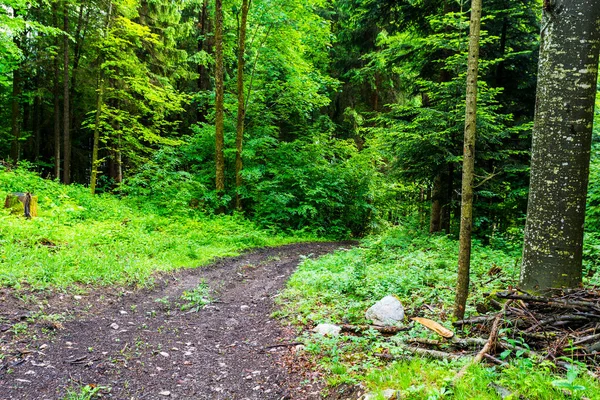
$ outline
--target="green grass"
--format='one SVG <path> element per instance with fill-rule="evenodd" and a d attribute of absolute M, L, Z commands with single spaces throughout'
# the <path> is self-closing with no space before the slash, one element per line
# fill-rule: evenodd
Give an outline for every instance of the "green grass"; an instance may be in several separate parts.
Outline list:
<path fill-rule="evenodd" d="M 408 317 L 422 316 L 435 320 L 452 329 L 450 321 L 454 299 L 458 245 L 456 241 L 441 235 L 429 235 L 416 228 L 414 224 L 407 224 L 366 240 L 359 247 L 325 256 L 317 260 L 306 259 L 293 276 L 280 299 L 282 309 L 276 313 L 301 327 L 309 327 L 322 322 L 364 324 L 364 310 L 385 295 L 394 294 L 403 302 Z M 322 337 L 305 332 L 302 337 L 307 353 L 324 373 L 330 386 L 363 383 L 369 392 L 380 393 L 385 389 L 399 390 L 403 399 L 500 399 L 492 384 L 500 385 L 514 394 L 511 398 L 546 399 L 581 398 L 600 399 L 600 385 L 583 371 L 571 375 L 571 381 L 548 364 L 535 364 L 522 356 L 511 355 L 507 360 L 511 364 L 506 368 L 488 367 L 484 365 L 472 366 L 465 377 L 454 387 L 451 380 L 463 365 L 462 361 L 447 362 L 415 358 L 404 350 L 405 340 L 412 337 L 440 338 L 418 324 L 410 330 L 391 337 L 385 337 L 374 331 L 361 336 Z M 487 306 L 483 293 L 507 288 L 518 281 L 520 251 L 517 246 L 503 245 L 503 251 L 475 242 L 472 255 L 471 292 L 466 315 L 476 314 L 475 309 Z M 408 360 L 390 362 L 382 360 L 374 355 L 383 352 Z M 572 396 L 562 391 L 561 386 L 573 388 Z"/>
<path fill-rule="evenodd" d="M 39 197 L 39 217 L 30 220 L 14 215 L 3 209 L 0 215 L 0 286 L 20 287 L 27 285 L 33 288 L 66 287 L 75 284 L 126 284 L 145 285 L 151 283 L 154 272 L 205 265 L 217 257 L 232 256 L 251 248 L 280 245 L 314 238 L 306 236 L 301 237 L 285 236 L 262 230 L 241 216 L 207 216 L 189 209 L 170 211 L 155 205 L 146 205 L 143 198 L 119 198 L 110 195 L 90 196 L 87 188 L 76 185 L 67 186 L 40 178 L 32 173 L 19 169 L 15 171 L 0 170 L 0 199 L 4 199 L 7 193 L 15 191 L 30 191 Z"/>

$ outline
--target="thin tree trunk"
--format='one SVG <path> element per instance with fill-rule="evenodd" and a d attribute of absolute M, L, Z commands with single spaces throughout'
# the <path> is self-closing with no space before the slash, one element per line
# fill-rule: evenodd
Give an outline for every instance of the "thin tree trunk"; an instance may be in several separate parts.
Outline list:
<path fill-rule="evenodd" d="M 223 23 L 222 0 L 215 0 L 215 53 L 216 69 L 215 80 L 216 92 L 215 107 L 216 113 L 215 117 L 216 161 L 216 190 L 220 199 L 222 197 L 225 186 L 224 146 L 224 66 L 223 43 Z M 221 205 L 219 212 L 223 212 L 224 210 Z"/>
<path fill-rule="evenodd" d="M 71 142 L 69 120 L 70 122 L 69 101 L 70 84 L 69 79 L 69 38 L 64 34 L 63 43 L 63 126 L 64 124 L 63 135 L 64 158 L 63 167 L 63 182 L 66 184 L 70 184 L 71 180 Z M 63 4 L 63 28 L 64 32 L 68 32 L 69 25 L 68 14 L 68 6 L 66 0 Z"/>
<path fill-rule="evenodd" d="M 482 5 L 482 0 L 471 0 L 471 11 L 468 60 L 466 104 L 466 111 L 464 137 L 462 184 L 461 203 L 461 220 L 459 240 L 458 274 L 454 313 L 455 319 L 463 319 L 469 290 L 469 284 L 471 245 L 472 223 L 474 166 L 476 133 L 477 93 L 477 88 L 479 56 L 479 45 Z"/>
<path fill-rule="evenodd" d="M 439 173 L 435 178 L 433 184 L 431 198 L 432 198 L 430 214 L 430 218 L 429 233 L 435 233 L 441 231 L 441 214 L 442 204 L 441 200 L 442 196 L 442 177 Z"/>
<path fill-rule="evenodd" d="M 20 109 L 21 87 L 21 77 L 20 66 L 13 71 L 12 99 L 11 100 L 11 129 L 12 139 L 10 155 L 12 161 L 15 162 L 19 160 L 20 152 Z M 14 40 L 16 47 L 20 46 L 19 40 L 15 38 Z"/>
<path fill-rule="evenodd" d="M 96 111 L 94 131 L 93 135 L 92 154 L 90 185 L 90 192 L 94 196 L 96 189 L 98 170 L 98 153 L 99 147 L 100 125 L 100 117 L 102 112 L 104 84 L 103 73 L 101 68 L 103 59 L 102 54 L 99 57 L 98 86 L 97 108 Z M 108 32 L 110 27 L 110 23 L 112 11 L 112 1 L 110 1 L 108 9 L 104 35 L 104 40 L 108 39 Z"/>
<path fill-rule="evenodd" d="M 245 52 L 246 30 L 249 0 L 242 0 L 241 18 L 239 34 L 238 53 L 237 80 L 238 107 L 237 114 L 236 145 L 236 209 L 242 210 L 240 191 L 242 184 L 241 172 L 243 167 L 242 155 L 244 128 L 245 109 L 244 88 L 244 68 L 245 64 L 244 60 Z"/>
<path fill-rule="evenodd" d="M 59 66 L 59 62 L 58 53 L 54 57 L 54 85 L 53 92 L 54 102 L 53 106 L 54 126 L 54 179 L 60 179 L 61 151 L 60 117 L 60 105 Z M 54 26 L 58 28 L 58 3 L 52 3 Z M 58 37 L 55 41 L 55 45 L 58 50 L 59 47 L 59 41 Z"/>
<path fill-rule="evenodd" d="M 536 107 L 533 132 L 530 188 L 520 281 L 520 286 L 526 290 L 539 291 L 556 287 L 578 287 L 582 281 L 582 253 L 590 154 L 600 46 L 600 2 L 588 0 L 563 0 L 557 5 L 553 2 L 547 2 L 543 11 Z"/>

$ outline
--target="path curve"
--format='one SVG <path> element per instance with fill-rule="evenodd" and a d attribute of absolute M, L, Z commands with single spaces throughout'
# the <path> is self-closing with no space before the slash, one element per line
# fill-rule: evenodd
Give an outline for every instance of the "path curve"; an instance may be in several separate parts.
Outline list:
<path fill-rule="evenodd" d="M 95 294 L 80 297 L 64 294 L 59 301 L 49 301 L 47 308 L 73 308 L 78 318 L 59 326 L 53 338 L 43 337 L 18 343 L 9 342 L 12 329 L 1 334 L 0 343 L 8 353 L 0 363 L 0 400 L 17 399 L 63 399 L 68 389 L 77 391 L 89 384 L 102 388 L 102 398 L 119 399 L 241 399 L 255 400 L 286 399 L 320 399 L 318 385 L 294 386 L 303 379 L 295 375 L 282 363 L 281 354 L 291 350 L 284 348 L 265 349 L 265 347 L 294 339 L 292 333 L 271 317 L 274 307 L 274 298 L 304 256 L 317 257 L 350 243 L 303 243 L 274 248 L 261 249 L 235 258 L 223 259 L 208 267 L 184 270 L 166 276 L 150 291 Z M 181 312 L 177 304 L 183 291 L 195 288 L 204 279 L 218 300 L 199 312 Z M 14 321 L 23 310 L 12 310 L 9 316 L 5 309 L 5 320 Z"/>

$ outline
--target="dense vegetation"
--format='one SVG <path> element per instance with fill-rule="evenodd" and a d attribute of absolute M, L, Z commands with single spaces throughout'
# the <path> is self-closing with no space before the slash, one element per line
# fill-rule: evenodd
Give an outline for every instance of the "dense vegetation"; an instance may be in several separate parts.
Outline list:
<path fill-rule="evenodd" d="M 281 316 L 304 328 L 323 322 L 364 324 L 364 309 L 386 294 L 395 293 L 407 306 L 409 314 L 424 315 L 448 324 L 455 290 L 460 210 L 470 6 L 463 0 L 251 0 L 63 0 L 41 1 L 6 0 L 0 17 L 0 199 L 12 192 L 31 192 L 39 197 L 40 216 L 29 221 L 2 211 L 0 229 L 0 286 L 18 288 L 73 288 L 93 284 L 147 285 L 155 272 L 204 265 L 217 256 L 232 255 L 249 248 L 305 240 L 361 238 L 361 246 L 317 260 L 304 261 L 282 298 Z M 474 196 L 472 287 L 466 313 L 475 314 L 485 302 L 483 293 L 518 285 L 528 196 L 542 11 L 550 13 L 547 2 L 490 0 L 484 3 L 479 58 Z M 508 368 L 473 367 L 465 381 L 450 386 L 451 370 L 460 364 L 416 359 L 386 365 L 373 355 L 383 349 L 394 356 L 404 356 L 397 344 L 373 331 L 364 336 L 304 337 L 307 351 L 326 373 L 331 384 L 366 382 L 369 389 L 396 388 L 416 398 L 497 398 L 489 384 L 511 385 L 517 398 L 566 398 L 564 387 L 575 397 L 597 398 L 600 387 L 579 367 L 569 370 L 565 381 L 551 365 L 535 364 L 521 354 L 506 354 Z M 599 124 L 595 124 L 586 214 L 583 275 L 586 286 L 600 285 L 600 148 L 596 143 Z M 491 281 L 487 273 L 497 268 L 501 272 Z M 426 338 L 426 331 L 412 331 Z"/>
<path fill-rule="evenodd" d="M 0 227 L 0 286 L 38 290 L 50 287 L 73 288 L 77 283 L 83 291 L 88 284 L 109 285 L 113 284 L 146 286 L 152 284 L 153 274 L 184 267 L 197 267 L 219 257 L 236 255 L 247 248 L 279 245 L 295 241 L 312 239 L 306 235 L 302 237 L 280 236 L 258 228 L 238 215 L 209 217 L 192 210 L 170 212 L 151 203 L 144 204 L 144 198 L 117 199 L 110 195 L 92 196 L 84 187 L 77 185 L 64 186 L 56 182 L 44 180 L 32 173 L 22 170 L 8 171 L 2 167 L 0 171 L 0 196 L 5 197 L 7 193 L 25 187 L 40 194 L 39 200 L 40 216 L 26 221 L 21 216 L 9 215 L 9 210 L 2 210 L 2 223 Z"/>

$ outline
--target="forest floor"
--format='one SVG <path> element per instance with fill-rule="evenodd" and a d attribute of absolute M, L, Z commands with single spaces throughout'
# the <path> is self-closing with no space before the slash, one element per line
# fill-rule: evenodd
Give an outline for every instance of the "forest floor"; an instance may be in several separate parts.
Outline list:
<path fill-rule="evenodd" d="M 296 354 L 294 346 L 273 346 L 293 342 L 297 333 L 294 328 L 285 326 L 270 317 L 275 308 L 274 299 L 302 258 L 319 256 L 351 243 L 304 243 L 254 251 L 238 257 L 219 260 L 210 266 L 162 274 L 151 289 L 133 290 L 112 287 L 82 288 L 81 293 L 45 291 L 29 293 L 0 288 L 0 400 L 17 399 L 86 399 L 98 394 L 103 398 L 128 399 L 321 399 L 322 382 L 306 366 L 307 360 Z M 182 306 L 191 301 L 201 308 L 197 313 L 194 309 L 182 311 Z M 205 306 L 201 288 L 206 288 L 213 301 Z"/>

